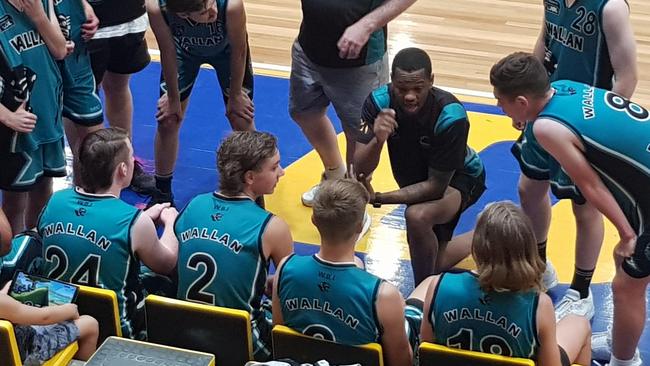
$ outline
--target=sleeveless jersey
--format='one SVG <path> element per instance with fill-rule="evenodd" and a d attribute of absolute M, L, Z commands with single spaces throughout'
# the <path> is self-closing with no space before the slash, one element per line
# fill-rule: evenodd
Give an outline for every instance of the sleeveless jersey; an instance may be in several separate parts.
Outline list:
<path fill-rule="evenodd" d="M 61 99 L 62 95 L 61 78 L 58 67 L 50 54 L 45 42 L 26 15 L 19 11 L 7 1 L 2 1 L 0 5 L 0 23 L 3 35 L 2 47 L 8 60 L 21 60 L 24 67 L 30 70 L 28 73 L 36 74 L 36 80 L 31 94 L 29 108 L 37 117 L 36 128 L 29 134 L 16 134 L 11 147 L 11 152 L 29 152 L 37 149 L 38 145 L 54 142 L 62 138 L 63 134 L 61 111 Z M 47 0 L 42 4 L 47 9 Z"/>
<path fill-rule="evenodd" d="M 46 261 L 44 273 L 51 278 L 73 283 L 110 289 L 116 292 L 123 334 L 129 338 L 133 333 L 131 319 L 136 310 L 136 306 L 144 299 L 144 293 L 138 278 L 140 263 L 132 249 L 130 230 L 140 213 L 138 209 L 110 195 L 99 195 L 83 193 L 73 188 L 55 192 L 39 217 L 38 230 L 43 240 L 43 256 Z"/>
<path fill-rule="evenodd" d="M 298 42 L 309 59 L 317 65 L 325 67 L 338 68 L 356 67 L 371 64 L 382 59 L 387 49 L 387 27 L 385 26 L 371 34 L 368 41 L 361 51 L 358 59 L 340 59 L 337 45 L 338 41 L 346 29 L 382 4 L 385 0 L 353 0 L 339 1 L 317 0 L 302 0 L 302 20 L 298 37 Z"/>
<path fill-rule="evenodd" d="M 650 195 L 648 191 L 650 180 L 650 113 L 642 107 L 610 91 L 571 81 L 563 80 L 554 82 L 552 86 L 556 91 L 554 96 L 537 117 L 552 119 L 564 125 L 578 137 L 584 146 L 586 158 L 599 175 L 622 209 L 633 228 L 638 231 L 648 219 L 644 220 L 642 214 L 650 214 Z M 551 181 L 561 168 L 556 160 L 551 159 Z"/>
<path fill-rule="evenodd" d="M 279 275 L 278 292 L 284 324 L 289 327 L 304 334 L 350 345 L 358 345 L 373 342 L 378 342 L 381 336 L 381 328 L 377 316 L 376 301 L 381 279 L 357 267 L 352 263 L 333 263 L 322 260 L 316 256 L 300 256 L 292 255 L 285 262 Z"/>
<path fill-rule="evenodd" d="M 173 13 L 166 11 L 166 0 L 159 0 L 159 4 L 163 17 L 168 25 L 174 40 L 177 52 L 179 52 L 201 58 L 209 58 L 223 53 L 229 45 L 229 41 L 227 35 L 226 22 L 227 0 L 216 0 L 218 15 L 216 20 L 211 23 L 201 23 L 182 18 Z"/>
<path fill-rule="evenodd" d="M 216 193 L 206 193 L 192 199 L 178 217 L 174 229 L 179 242 L 178 268 L 178 287 L 177 298 L 248 311 L 255 317 L 262 315 L 261 300 L 265 287 L 268 264 L 262 249 L 262 236 L 272 214 L 261 208 L 249 198 L 229 198 Z"/>
<path fill-rule="evenodd" d="M 432 300 L 431 310 L 427 317 L 434 330 L 435 343 L 454 348 L 504 355 L 510 357 L 535 358 L 539 342 L 537 338 L 536 318 L 538 295 L 535 291 L 517 293 L 508 291 L 498 292 L 486 292 L 481 289 L 476 275 L 470 272 L 450 273 L 441 276 Z"/>
<path fill-rule="evenodd" d="M 602 11 L 608 0 L 575 0 L 572 6 L 567 7 L 565 0 L 544 0 L 545 10 L 545 65 L 549 73 L 551 81 L 563 79 L 569 79 L 608 89 L 612 88 L 613 70 L 602 24 Z"/>
<path fill-rule="evenodd" d="M 102 28 L 126 23 L 136 19 L 145 14 L 145 0 L 88 0 L 100 22 L 99 28 Z"/>
<path fill-rule="evenodd" d="M 82 38 L 81 27 L 86 20 L 85 14 L 81 0 L 54 0 L 55 10 L 62 32 L 66 40 L 75 42 L 75 47 L 74 52 L 77 53 L 81 49 L 85 50 L 85 42 Z"/>
<path fill-rule="evenodd" d="M 388 138 L 387 142 L 392 172 L 399 186 L 403 187 L 427 180 L 429 176 L 429 168 L 444 171 L 456 171 L 454 176 L 463 174 L 475 177 L 480 176 L 484 169 L 478 154 L 467 145 L 469 122 L 463 105 L 450 93 L 436 87 L 432 87 L 425 103 L 415 117 L 403 112 L 392 96 L 390 83 L 374 90 L 366 100 L 363 107 L 361 129 L 358 140 L 366 144 L 374 137 L 373 128 L 374 120 L 382 109 L 391 108 L 395 110 L 399 126 L 395 133 Z"/>

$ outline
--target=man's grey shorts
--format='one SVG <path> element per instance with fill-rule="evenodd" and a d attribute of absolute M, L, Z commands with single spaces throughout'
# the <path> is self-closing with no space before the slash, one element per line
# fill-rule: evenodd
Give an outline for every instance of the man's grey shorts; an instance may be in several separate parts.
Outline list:
<path fill-rule="evenodd" d="M 388 83 L 388 59 L 386 55 L 380 60 L 372 64 L 353 68 L 331 68 L 318 66 L 308 59 L 297 40 L 292 46 L 292 62 L 290 80 L 289 112 L 292 116 L 299 113 L 320 112 L 331 102 L 346 132 L 358 131 L 362 107 L 365 100 L 374 89 Z"/>

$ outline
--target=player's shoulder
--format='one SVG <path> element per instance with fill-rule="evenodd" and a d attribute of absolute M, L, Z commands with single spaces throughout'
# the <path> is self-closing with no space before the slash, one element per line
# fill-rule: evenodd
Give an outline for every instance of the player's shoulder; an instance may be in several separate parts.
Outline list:
<path fill-rule="evenodd" d="M 369 98 L 378 109 L 379 110 L 390 107 L 391 100 L 390 95 L 390 84 L 386 84 L 375 89 L 371 93 Z"/>

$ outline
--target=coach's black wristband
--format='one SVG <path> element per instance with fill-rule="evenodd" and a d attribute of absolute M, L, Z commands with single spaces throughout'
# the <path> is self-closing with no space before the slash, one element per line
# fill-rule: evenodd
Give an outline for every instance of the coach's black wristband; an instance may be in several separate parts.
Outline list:
<path fill-rule="evenodd" d="M 375 197 L 372 203 L 372 206 L 375 208 L 380 208 L 382 205 L 378 198 L 379 198 L 380 192 L 375 192 Z"/>

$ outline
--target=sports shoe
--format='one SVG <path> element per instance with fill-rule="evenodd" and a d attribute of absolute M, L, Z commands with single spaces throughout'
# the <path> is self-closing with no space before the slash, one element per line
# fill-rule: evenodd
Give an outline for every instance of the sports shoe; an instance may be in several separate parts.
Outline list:
<path fill-rule="evenodd" d="M 548 290 L 554 287 L 558 284 L 557 273 L 553 265 L 550 260 L 546 260 L 546 267 L 545 271 L 543 275 L 543 283 L 546 289 Z"/>
<path fill-rule="evenodd" d="M 612 342 L 611 335 L 611 330 L 601 332 L 594 332 L 591 337 L 592 357 L 593 360 L 597 360 L 604 361 L 608 362 L 611 358 L 611 346 Z M 633 366 L 641 366 L 643 363 L 640 356 L 639 349 L 637 348 L 634 355 L 633 360 L 634 361 Z"/>
<path fill-rule="evenodd" d="M 368 231 L 370 227 L 372 220 L 370 215 L 366 212 L 364 212 L 364 214 L 362 230 L 359 235 L 357 239 L 357 242 L 361 240 Z"/>
<path fill-rule="evenodd" d="M 312 207 L 313 206 L 313 202 L 317 193 L 318 193 L 321 184 L 317 184 L 312 187 L 307 191 L 302 194 L 301 199 L 303 205 L 308 207 Z"/>
<path fill-rule="evenodd" d="M 151 198 L 147 204 L 146 209 L 147 207 L 147 209 L 156 204 L 161 203 L 167 203 L 167 202 L 171 203 L 171 207 L 176 207 L 173 194 L 172 192 L 164 192 L 158 189 L 154 188 L 154 189 L 151 195 Z"/>
<path fill-rule="evenodd" d="M 134 163 L 134 167 L 133 176 L 129 188 L 135 192 L 140 194 L 147 195 L 153 195 L 156 189 L 155 184 L 155 179 L 152 174 L 147 174 L 143 169 L 142 164 L 136 159 Z"/>
<path fill-rule="evenodd" d="M 581 298 L 580 293 L 576 290 L 569 288 L 563 297 L 557 305 L 555 309 L 556 321 L 559 321 L 568 315 L 572 314 L 585 317 L 588 321 L 593 318 L 595 311 L 592 293 L 589 289 L 589 294 L 587 298 Z"/>

